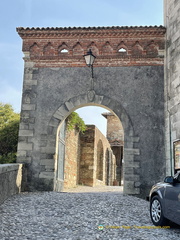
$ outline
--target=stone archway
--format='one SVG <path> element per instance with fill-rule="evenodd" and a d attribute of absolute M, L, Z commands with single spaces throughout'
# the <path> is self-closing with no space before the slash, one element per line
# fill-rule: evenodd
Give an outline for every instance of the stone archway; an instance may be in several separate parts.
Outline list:
<path fill-rule="evenodd" d="M 27 171 L 27 190 L 55 190 L 60 191 L 63 183 L 58 180 L 56 174 L 56 148 L 57 130 L 62 121 L 73 111 L 81 106 L 90 105 L 101 106 L 113 111 L 121 121 L 123 126 L 125 135 L 124 156 L 124 193 L 137 195 L 143 197 L 147 196 L 152 185 L 163 178 L 165 173 L 164 146 L 164 79 L 163 56 L 165 27 L 149 27 L 75 28 L 18 28 L 17 30 L 23 41 L 24 62 L 25 61 L 21 118 L 19 132 L 18 155 L 18 162 L 25 164 Z M 86 65 L 83 56 L 90 47 L 96 56 L 94 65 L 94 80 L 93 89 L 89 70 Z"/>
<path fill-rule="evenodd" d="M 56 112 L 53 115 L 48 125 L 48 139 L 53 140 L 51 139 L 56 138 L 56 134 L 57 130 L 60 125 L 69 114 L 73 111 L 80 107 L 90 105 L 95 105 L 104 107 L 114 112 L 121 121 L 124 129 L 125 134 L 124 157 L 125 161 L 124 174 L 124 194 L 140 194 L 140 175 L 138 174 L 140 166 L 140 162 L 134 162 L 135 156 L 139 155 L 140 152 L 138 148 L 134 148 L 135 143 L 137 145 L 139 141 L 139 137 L 135 136 L 131 121 L 123 108 L 120 103 L 114 100 L 107 97 L 95 94 L 93 102 L 90 102 L 88 97 L 89 93 L 88 92 L 85 94 L 74 97 L 70 99 L 58 108 Z M 55 180 L 54 178 L 55 183 L 54 188 L 57 191 L 61 191 L 63 184 L 62 180 L 58 180 L 56 173 L 57 163 L 55 162 Z M 55 157 L 55 161 L 58 160 Z"/>

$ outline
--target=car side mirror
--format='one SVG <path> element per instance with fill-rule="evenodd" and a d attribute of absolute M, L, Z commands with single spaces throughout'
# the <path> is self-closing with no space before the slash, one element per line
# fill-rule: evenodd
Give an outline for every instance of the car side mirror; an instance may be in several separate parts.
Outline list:
<path fill-rule="evenodd" d="M 165 183 L 173 184 L 174 182 L 174 178 L 171 176 L 167 176 L 164 180 Z"/>

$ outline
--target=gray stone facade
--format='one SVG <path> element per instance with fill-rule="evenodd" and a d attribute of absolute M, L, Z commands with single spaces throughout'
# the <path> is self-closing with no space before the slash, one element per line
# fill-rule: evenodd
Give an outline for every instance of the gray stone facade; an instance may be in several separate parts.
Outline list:
<path fill-rule="evenodd" d="M 165 173 L 164 150 L 164 77 L 163 66 L 143 66 L 121 67 L 100 67 L 94 69 L 95 81 L 95 94 L 93 100 L 89 100 L 88 90 L 90 85 L 89 70 L 87 67 L 75 68 L 34 68 L 32 62 L 26 62 L 25 67 L 21 119 L 18 150 L 18 162 L 22 162 L 26 164 L 28 170 L 27 181 L 28 190 L 53 190 L 54 186 L 58 184 L 56 171 L 57 167 L 56 150 L 56 137 L 58 128 L 61 122 L 73 111 L 80 107 L 88 105 L 96 105 L 105 107 L 111 110 L 118 116 L 122 123 L 124 130 L 124 193 L 138 195 L 144 197 L 148 194 L 150 187 L 156 182 L 162 179 Z"/>
<path fill-rule="evenodd" d="M 165 136 L 166 148 L 167 175 L 174 174 L 174 163 L 175 165 L 174 149 L 173 145 L 176 141 L 180 140 L 180 1 L 176 0 L 165 0 L 164 3 L 165 10 L 164 11 L 164 15 L 165 25 L 167 29 L 166 38 L 166 44 L 165 67 L 165 126 L 166 132 Z"/>

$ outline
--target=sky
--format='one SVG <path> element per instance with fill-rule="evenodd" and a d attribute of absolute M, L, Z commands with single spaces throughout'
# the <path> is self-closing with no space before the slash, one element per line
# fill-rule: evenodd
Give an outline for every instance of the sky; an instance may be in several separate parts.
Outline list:
<path fill-rule="evenodd" d="M 11 104 L 16 112 L 20 112 L 21 106 L 22 87 L 24 66 L 22 48 L 22 41 L 16 31 L 16 27 L 80 27 L 115 26 L 146 26 L 163 25 L 163 0 L 92 0 L 90 1 L 78 0 L 1 0 L 0 5 L 0 102 Z M 79 112 L 80 116 L 84 119 L 87 124 L 96 124 L 104 134 L 106 130 L 104 125 L 106 121 L 104 117 L 98 119 L 97 115 L 101 116 L 100 112 L 107 112 L 107 110 L 93 107 L 87 107 L 89 108 L 80 109 Z"/>

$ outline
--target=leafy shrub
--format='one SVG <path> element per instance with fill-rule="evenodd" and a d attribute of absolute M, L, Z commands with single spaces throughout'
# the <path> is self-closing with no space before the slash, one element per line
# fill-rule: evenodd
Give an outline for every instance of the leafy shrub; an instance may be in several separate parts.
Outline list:
<path fill-rule="evenodd" d="M 73 112 L 68 116 L 67 121 L 67 130 L 73 130 L 75 127 L 79 132 L 83 132 L 82 133 L 86 130 L 86 126 L 82 118 L 80 118 L 78 114 L 75 112 Z"/>
<path fill-rule="evenodd" d="M 19 114 L 15 113 L 11 105 L 9 104 L 4 104 L 0 103 L 0 164 L 5 163 L 11 163 L 16 161 L 16 156 L 18 140 L 19 122 L 20 118 Z"/>
<path fill-rule="evenodd" d="M 16 153 L 10 153 L 6 154 L 0 155 L 0 164 L 15 163 L 16 161 Z"/>

